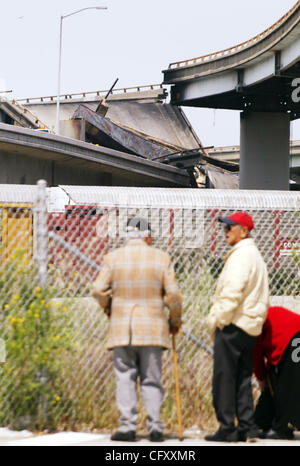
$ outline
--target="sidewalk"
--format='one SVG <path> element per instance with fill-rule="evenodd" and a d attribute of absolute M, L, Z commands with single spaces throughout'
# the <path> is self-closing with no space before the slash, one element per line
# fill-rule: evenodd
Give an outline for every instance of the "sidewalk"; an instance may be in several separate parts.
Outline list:
<path fill-rule="evenodd" d="M 169 447 L 182 447 L 219 446 L 300 446 L 300 432 L 297 432 L 294 440 L 289 441 L 285 440 L 257 440 L 253 442 L 221 443 L 217 442 L 208 442 L 204 440 L 205 433 L 191 436 L 186 436 L 182 442 L 174 436 L 173 438 L 167 437 L 165 441 L 160 443 L 149 442 L 148 437 L 138 436 L 137 441 L 133 443 L 123 442 L 114 442 L 110 440 L 110 435 L 106 434 L 71 432 L 63 432 L 51 434 L 35 435 L 28 431 L 19 431 L 21 432 L 12 431 L 6 428 L 0 428 L 0 446 L 95 446 L 116 447 L 125 446 L 130 448 L 135 447 L 150 446 L 154 449 L 165 449 Z"/>

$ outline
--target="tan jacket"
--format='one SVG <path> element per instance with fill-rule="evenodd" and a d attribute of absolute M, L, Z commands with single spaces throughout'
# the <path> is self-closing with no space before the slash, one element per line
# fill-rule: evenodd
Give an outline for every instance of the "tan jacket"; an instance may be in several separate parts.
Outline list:
<path fill-rule="evenodd" d="M 217 326 L 220 330 L 225 326 L 232 323 L 243 330 L 250 335 L 255 336 L 260 335 L 263 324 L 266 318 L 269 301 L 268 272 L 265 263 L 252 238 L 247 238 L 238 242 L 229 252 L 226 257 L 224 266 L 217 283 L 213 304 L 207 319 L 208 328 L 213 334 Z"/>
<path fill-rule="evenodd" d="M 168 316 L 164 309 L 164 305 L 168 305 L 170 312 L 170 320 L 175 326 L 179 326 L 181 321 L 182 298 L 177 285 L 173 268 L 170 257 L 167 253 L 153 247 L 148 246 L 142 239 L 135 239 L 130 241 L 123 247 L 119 248 L 105 256 L 103 267 L 93 285 L 92 294 L 98 301 L 101 307 L 106 308 L 109 303 L 109 296 L 112 295 L 109 336 L 107 347 L 110 349 L 117 346 L 129 345 L 138 346 L 161 346 L 165 348 L 170 348 Z"/>

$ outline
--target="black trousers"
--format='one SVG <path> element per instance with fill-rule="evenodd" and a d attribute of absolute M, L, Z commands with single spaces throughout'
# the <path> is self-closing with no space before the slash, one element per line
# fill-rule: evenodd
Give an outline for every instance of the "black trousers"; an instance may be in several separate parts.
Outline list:
<path fill-rule="evenodd" d="M 299 358 L 300 350 L 296 349 L 300 347 L 300 331 L 293 336 L 285 350 L 279 363 L 275 366 L 271 366 L 269 373 L 269 378 L 272 389 L 272 395 L 267 382 L 262 393 L 255 410 L 255 421 L 258 426 L 265 430 L 272 428 L 277 431 L 286 431 L 289 424 L 300 430 L 300 403 L 299 399 L 300 393 L 300 362 Z"/>
<path fill-rule="evenodd" d="M 230 430 L 235 428 L 235 421 L 236 417 L 238 421 L 238 429 L 242 431 L 247 431 L 254 428 L 253 398 L 252 393 L 251 381 L 253 369 L 253 352 L 257 338 L 249 335 L 231 323 L 222 330 L 217 329 L 215 334 L 214 351 L 213 384 L 213 402 L 217 418 L 221 428 Z"/>
<path fill-rule="evenodd" d="M 269 382 L 265 381 L 264 389 L 262 391 L 256 406 L 255 408 L 254 417 L 255 422 L 258 428 L 266 431 L 272 428 L 273 421 L 275 416 L 275 408 L 274 397 L 270 391 L 269 383 L 271 383 L 270 378 L 270 373 L 269 376 Z M 277 431 L 278 429 L 273 428 Z M 273 386 L 272 389 L 273 392 Z"/>

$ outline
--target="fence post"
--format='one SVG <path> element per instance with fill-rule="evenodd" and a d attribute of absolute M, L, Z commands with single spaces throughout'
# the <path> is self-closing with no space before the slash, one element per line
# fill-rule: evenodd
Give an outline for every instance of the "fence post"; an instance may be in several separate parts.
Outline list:
<path fill-rule="evenodd" d="M 48 249 L 48 241 L 47 218 L 47 199 L 46 188 L 47 184 L 45 180 L 39 180 L 37 183 L 37 192 L 35 212 L 36 212 L 36 260 L 38 272 L 39 284 L 42 287 L 46 285 L 47 279 L 47 271 Z"/>

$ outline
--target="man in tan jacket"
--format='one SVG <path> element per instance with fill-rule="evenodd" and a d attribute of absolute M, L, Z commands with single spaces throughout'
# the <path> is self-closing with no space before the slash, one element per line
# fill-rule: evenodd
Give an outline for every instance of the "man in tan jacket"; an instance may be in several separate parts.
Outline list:
<path fill-rule="evenodd" d="M 136 217 L 129 220 L 127 226 L 127 241 L 124 247 L 119 248 L 105 256 L 102 269 L 93 285 L 93 295 L 110 316 L 110 324 L 107 348 L 113 350 L 117 389 L 117 401 L 120 413 L 120 428 L 112 435 L 111 440 L 134 441 L 136 437 L 137 405 L 136 384 L 139 375 L 142 396 L 148 416 L 147 421 L 151 441 L 163 441 L 163 425 L 160 419 L 160 411 L 163 398 L 163 388 L 161 382 L 162 350 L 170 347 L 170 333 L 177 333 L 181 324 L 182 301 L 169 255 L 151 246 L 151 237 L 150 226 L 145 219 Z M 169 308 L 169 319 L 164 309 L 165 305 Z"/>
<path fill-rule="evenodd" d="M 257 435 L 254 420 L 251 381 L 253 369 L 253 350 L 266 318 L 269 300 L 268 276 L 267 269 L 262 257 L 249 233 L 254 227 L 252 217 L 245 212 L 237 212 L 227 217 L 218 219 L 225 224 L 226 242 L 232 247 L 226 257 L 224 266 L 217 283 L 214 301 L 207 319 L 208 327 L 211 333 L 215 335 L 214 346 L 213 393 L 213 402 L 220 428 L 215 434 L 206 436 L 206 440 L 215 441 L 244 441 Z M 239 426 L 235 427 L 235 416 Z"/>

